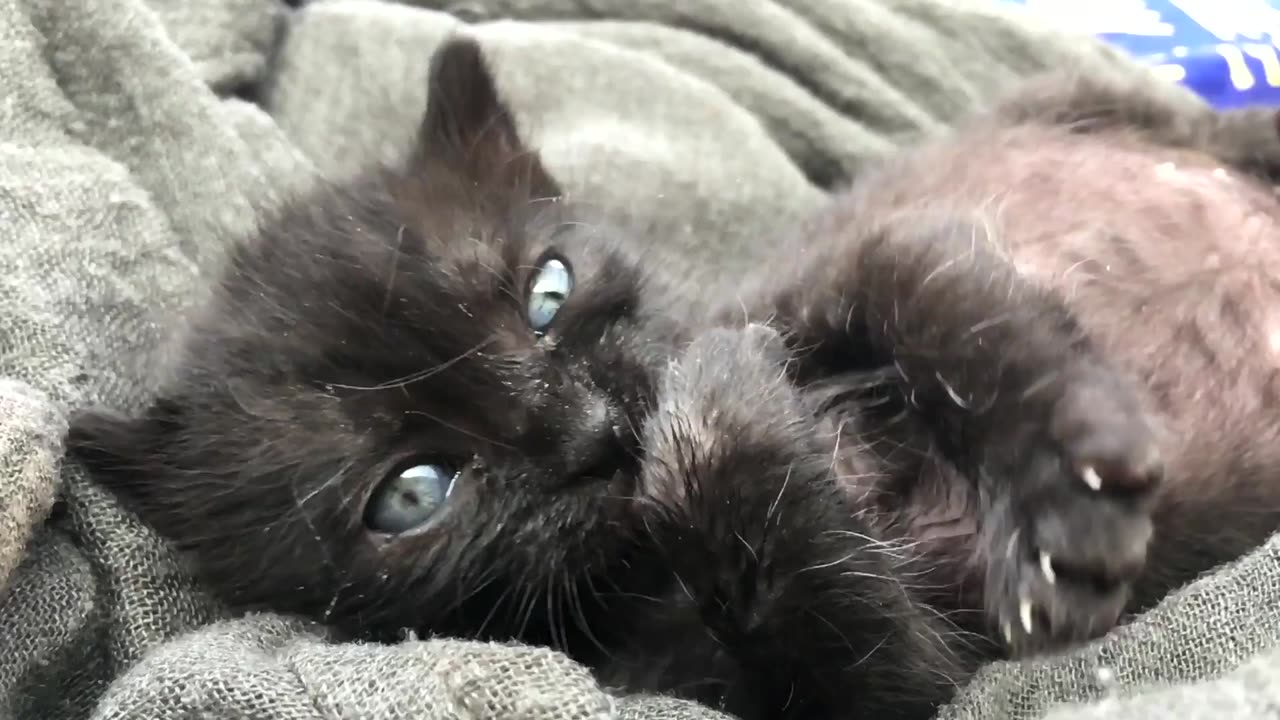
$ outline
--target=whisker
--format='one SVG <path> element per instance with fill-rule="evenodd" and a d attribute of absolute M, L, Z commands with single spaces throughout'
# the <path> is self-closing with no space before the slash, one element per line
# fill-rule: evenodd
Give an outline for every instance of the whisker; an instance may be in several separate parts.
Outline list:
<path fill-rule="evenodd" d="M 473 347 L 454 357 L 430 368 L 424 369 L 396 379 L 370 386 L 347 385 L 335 383 L 327 383 L 331 387 L 349 390 L 368 391 L 402 388 L 408 385 L 428 378 L 481 351 L 495 340 L 494 336 L 490 336 Z"/>
<path fill-rule="evenodd" d="M 484 436 L 447 421 L 423 410 L 406 410 L 403 414 L 425 417 L 431 421 L 484 443 L 507 450 L 514 450 L 513 446 L 498 440 Z"/>

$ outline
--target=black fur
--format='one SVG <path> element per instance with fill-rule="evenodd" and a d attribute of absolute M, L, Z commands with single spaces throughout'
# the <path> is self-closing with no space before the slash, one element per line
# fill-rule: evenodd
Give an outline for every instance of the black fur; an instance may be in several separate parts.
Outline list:
<path fill-rule="evenodd" d="M 385 171 L 350 184 L 322 187 L 266 225 L 260 237 L 237 250 L 206 311 L 195 318 L 180 372 L 148 413 L 132 420 L 97 412 L 80 417 L 70 437 L 72 448 L 157 528 L 197 558 L 200 570 L 230 601 L 322 616 L 350 629 L 391 635 L 428 617 L 435 632 L 507 636 L 516 628 L 550 642 L 551 627 L 525 628 L 524 610 L 572 567 L 602 572 L 620 560 L 612 537 L 634 476 L 635 434 L 653 392 L 654 368 L 665 362 L 677 330 L 645 297 L 663 298 L 612 238 L 577 219 L 535 157 L 521 149 L 515 127 L 492 93 L 475 44 L 458 41 L 443 54 L 432 75 L 432 110 L 424 121 L 419 149 L 406 171 Z M 361 510 L 381 478 L 411 457 L 430 456 L 462 467 L 467 477 L 446 516 L 430 533 L 387 540 L 365 530 Z M 577 288 L 550 332 L 540 339 L 528 327 L 524 297 L 534 263 L 551 250 L 564 254 L 576 272 Z M 497 597 L 511 607 L 486 618 Z"/>
<path fill-rule="evenodd" d="M 304 613 L 360 636 L 394 641 L 404 631 L 551 644 L 590 664 L 609 685 L 693 696 L 745 718 L 926 718 L 981 658 L 996 654 L 1002 630 L 1016 653 L 1055 648 L 1106 631 L 1120 615 L 1264 536 L 1276 516 L 1261 511 L 1237 533 L 1204 542 L 1182 530 L 1195 496 L 1162 494 L 1172 476 L 1244 473 L 1213 509 L 1270 497 L 1272 415 L 1228 402 L 1219 421 L 1265 426 L 1255 439 L 1194 447 L 1193 463 L 1166 427 L 1170 377 L 1119 352 L 1095 316 L 1059 287 L 1026 274 L 1016 244 L 972 216 L 973 199 L 947 194 L 948 177 L 962 186 L 967 166 L 946 150 L 1034 126 L 1084 139 L 1131 133 L 1140 152 L 1176 148 L 1268 178 L 1280 152 L 1270 118 L 1187 114 L 1125 89 L 1087 84 L 1029 90 L 958 138 L 896 160 L 801 232 L 785 258 L 736 288 L 721 314 L 703 313 L 720 283 L 676 287 L 640 270 L 637 244 L 584 220 L 521 141 L 472 40 L 448 42 L 432 62 L 429 108 L 409 163 L 300 198 L 235 255 L 207 310 L 196 318 L 179 372 L 146 415 L 133 419 L 98 410 L 75 419 L 70 450 L 147 521 L 189 553 L 203 578 L 235 605 Z M 454 492 L 436 518 L 420 531 L 391 537 L 366 528 L 365 507 L 387 476 L 424 457 L 460 468 Z M 544 335 L 524 317 L 532 267 L 553 252 L 573 266 L 576 288 Z M 1049 584 L 1039 561 L 1041 551 L 1051 554 L 1056 582 Z M 1104 481 L 1096 493 L 1080 477 L 1087 466 Z M 1022 628 L 1023 599 L 1032 601 L 1032 630 Z M 1176 340 L 1159 346 L 1177 358 L 1188 353 Z M 1180 325 L 1181 317 L 1158 316 L 1156 326 Z"/>

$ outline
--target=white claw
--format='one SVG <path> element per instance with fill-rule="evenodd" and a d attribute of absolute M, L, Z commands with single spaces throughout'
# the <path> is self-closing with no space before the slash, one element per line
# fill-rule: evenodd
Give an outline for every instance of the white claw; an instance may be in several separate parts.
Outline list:
<path fill-rule="evenodd" d="M 1093 467 L 1089 466 L 1084 466 L 1081 471 L 1081 476 L 1084 482 L 1094 491 L 1101 491 L 1103 482 L 1101 477 Z"/>
<path fill-rule="evenodd" d="M 1006 645 L 1013 645 L 1012 629 L 1009 622 L 1006 621 L 1001 624 L 1001 629 Z"/>
<path fill-rule="evenodd" d="M 1020 607 L 1020 621 L 1025 632 L 1029 635 L 1033 633 L 1032 618 L 1032 604 L 1030 600 L 1024 598 L 1021 602 Z"/>
<path fill-rule="evenodd" d="M 1042 551 L 1040 554 L 1040 566 L 1045 578 L 1049 585 L 1054 585 L 1056 582 L 1056 575 L 1052 566 L 1051 555 Z"/>

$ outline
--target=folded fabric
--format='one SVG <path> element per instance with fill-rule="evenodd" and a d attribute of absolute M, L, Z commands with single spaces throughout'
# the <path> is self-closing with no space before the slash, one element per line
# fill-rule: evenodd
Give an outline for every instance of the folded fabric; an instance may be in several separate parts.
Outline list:
<path fill-rule="evenodd" d="M 1215 106 L 1222 109 L 1255 105 L 1280 106 L 1280 20 L 1280 0 L 1112 0 L 1001 0 L 1010 4 L 1023 5 L 1048 21 L 1068 29 L 1092 33 L 1121 48 L 1152 67 L 1161 77 L 1186 85 Z"/>

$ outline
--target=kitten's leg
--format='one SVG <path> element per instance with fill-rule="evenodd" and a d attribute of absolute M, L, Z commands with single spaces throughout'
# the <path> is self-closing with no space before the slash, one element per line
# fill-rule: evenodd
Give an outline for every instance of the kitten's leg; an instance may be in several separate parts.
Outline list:
<path fill-rule="evenodd" d="M 797 351 L 796 370 L 803 381 L 878 367 L 896 367 L 902 394 L 950 457 L 976 482 L 981 504 L 981 543 L 986 565 L 985 601 L 990 616 L 1015 651 L 1027 651 L 1086 638 L 1111 628 L 1126 601 L 1131 581 L 1142 569 L 1151 531 L 1149 499 L 1162 470 L 1155 432 L 1141 404 L 1138 388 L 1097 357 L 1061 299 L 1022 276 L 983 226 L 952 222 L 926 223 L 902 221 L 870 229 L 852 242 L 811 248 L 807 264 L 776 293 L 764 293 L 775 322 L 786 328 Z M 849 233 L 856 221 L 836 218 Z"/>
<path fill-rule="evenodd" d="M 1084 133 L 1112 130 L 1137 131 L 1156 144 L 1205 152 L 1227 165 L 1274 183 L 1280 182 L 1280 112 L 1273 108 L 1245 108 L 1219 112 L 1192 97 L 1142 78 L 1055 75 L 1032 80 L 995 106 L 994 116 L 1007 124 L 1044 123 L 1068 126 L 1074 131 Z"/>

